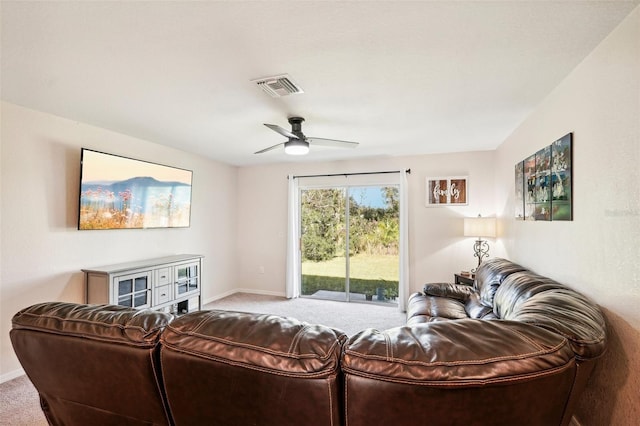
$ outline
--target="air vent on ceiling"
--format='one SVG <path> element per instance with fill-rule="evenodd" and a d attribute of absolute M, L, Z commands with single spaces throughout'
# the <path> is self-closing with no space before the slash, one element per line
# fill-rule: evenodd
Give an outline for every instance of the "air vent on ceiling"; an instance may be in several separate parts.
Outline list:
<path fill-rule="evenodd" d="M 286 74 L 253 80 L 261 89 L 273 97 L 281 97 L 293 94 L 304 93 L 302 89 L 294 83 L 288 75 Z"/>

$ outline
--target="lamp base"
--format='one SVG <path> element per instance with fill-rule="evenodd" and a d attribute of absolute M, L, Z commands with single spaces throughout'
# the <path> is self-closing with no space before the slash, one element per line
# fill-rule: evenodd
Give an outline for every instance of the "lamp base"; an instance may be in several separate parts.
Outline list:
<path fill-rule="evenodd" d="M 474 257 L 478 257 L 478 267 L 480 266 L 482 259 L 489 256 L 489 246 L 487 241 L 479 238 L 479 239 L 475 241 L 474 246 Z M 472 270 L 473 274 L 477 269 Z"/>

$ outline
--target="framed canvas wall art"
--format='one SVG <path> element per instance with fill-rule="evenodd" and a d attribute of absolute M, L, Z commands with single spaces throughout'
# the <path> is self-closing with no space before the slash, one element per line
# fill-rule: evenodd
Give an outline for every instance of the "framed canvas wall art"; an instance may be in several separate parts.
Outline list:
<path fill-rule="evenodd" d="M 572 197 L 572 134 L 569 133 L 533 154 L 515 165 L 515 218 L 534 221 L 569 221 L 573 220 Z"/>

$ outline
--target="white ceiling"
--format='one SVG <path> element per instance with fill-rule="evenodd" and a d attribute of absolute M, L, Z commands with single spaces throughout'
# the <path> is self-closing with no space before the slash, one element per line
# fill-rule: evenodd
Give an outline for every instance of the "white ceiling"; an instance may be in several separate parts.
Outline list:
<path fill-rule="evenodd" d="M 361 142 L 357 149 L 316 148 L 295 162 L 495 149 L 639 2 L 631 1 L 365 2 L 304 1 L 214 2 L 2 2 L 1 87 L 3 100 L 177 148 L 238 166 L 293 160 L 278 150 L 255 156 L 253 152 L 286 140 L 261 124 L 270 123 L 289 129 L 288 115 L 303 115 L 305 135 Z M 287 72 L 306 93 L 278 99 L 270 98 L 249 80 Z"/>

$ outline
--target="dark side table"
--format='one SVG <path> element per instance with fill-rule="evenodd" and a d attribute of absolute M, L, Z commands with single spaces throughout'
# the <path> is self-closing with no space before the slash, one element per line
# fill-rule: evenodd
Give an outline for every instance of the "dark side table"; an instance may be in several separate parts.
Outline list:
<path fill-rule="evenodd" d="M 466 285 L 473 286 L 474 282 L 474 278 L 470 276 L 464 276 L 457 273 L 454 274 L 455 283 L 458 284 L 462 284 Z"/>

